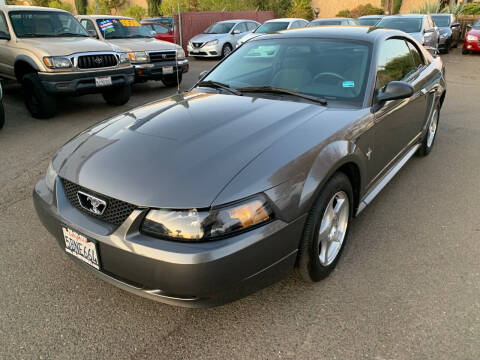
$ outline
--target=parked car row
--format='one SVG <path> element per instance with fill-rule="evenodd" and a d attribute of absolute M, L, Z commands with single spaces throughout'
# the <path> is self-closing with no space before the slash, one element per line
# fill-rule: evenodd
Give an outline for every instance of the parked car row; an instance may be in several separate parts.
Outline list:
<path fill-rule="evenodd" d="M 23 6 L 0 6 L 0 77 L 18 81 L 22 85 L 26 106 L 34 118 L 50 118 L 56 113 L 57 99 L 64 96 L 75 96 L 92 93 L 101 93 L 106 102 L 112 105 L 124 105 L 131 97 L 131 83 L 152 80 L 160 80 L 167 86 L 176 86 L 182 79 L 182 74 L 188 71 L 189 65 L 182 48 L 178 45 L 152 38 L 152 34 L 133 18 L 105 15 L 75 17 L 66 11 L 50 8 Z"/>
<path fill-rule="evenodd" d="M 472 25 L 468 25 L 469 31 L 465 34 L 464 45 L 462 51 L 463 54 L 467 54 L 473 52 L 480 52 L 480 20 L 476 20 L 478 21 Z"/>

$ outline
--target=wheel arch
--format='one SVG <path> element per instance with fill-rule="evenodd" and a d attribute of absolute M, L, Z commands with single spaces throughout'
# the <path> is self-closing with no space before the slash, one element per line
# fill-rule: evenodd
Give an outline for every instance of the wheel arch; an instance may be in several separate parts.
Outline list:
<path fill-rule="evenodd" d="M 29 57 L 24 55 L 20 55 L 16 60 L 14 64 L 14 70 L 15 76 L 18 82 L 21 82 L 25 74 L 33 72 L 36 72 L 40 70 L 36 63 L 30 58 Z"/>

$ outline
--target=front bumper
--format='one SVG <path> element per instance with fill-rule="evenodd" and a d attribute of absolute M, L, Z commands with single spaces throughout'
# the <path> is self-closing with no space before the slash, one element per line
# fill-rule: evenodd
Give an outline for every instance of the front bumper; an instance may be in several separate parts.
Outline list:
<path fill-rule="evenodd" d="M 208 57 L 213 58 L 218 57 L 222 55 L 222 47 L 223 45 L 219 43 L 218 45 L 203 46 L 199 48 L 195 48 L 189 44 L 187 47 L 188 54 L 189 56 L 198 57 Z"/>
<path fill-rule="evenodd" d="M 464 43 L 464 49 L 465 49 L 469 51 L 480 52 L 480 40 L 478 41 L 469 41 L 465 40 Z"/>
<path fill-rule="evenodd" d="M 35 208 L 42 223 L 56 239 L 61 247 L 65 248 L 62 231 L 62 224 L 83 235 L 97 243 L 101 267 L 99 271 L 77 259 L 86 268 L 99 277 L 123 289 L 144 297 L 169 304 L 190 307 L 216 306 L 242 297 L 254 291 L 271 284 L 288 274 L 294 266 L 305 217 L 301 217 L 291 223 L 276 220 L 264 226 L 228 239 L 201 243 L 182 243 L 162 240 L 150 237 L 139 232 L 140 224 L 147 209 L 136 209 L 121 226 L 115 229 L 88 215 L 71 205 L 66 197 L 62 182 L 57 178 L 55 195 L 48 190 L 43 179 L 36 184 L 33 194 Z"/>
<path fill-rule="evenodd" d="M 176 71 L 180 74 L 187 73 L 189 70 L 189 61 L 185 59 L 178 61 L 178 64 L 174 61 L 152 63 L 142 64 L 134 64 L 135 72 L 135 81 L 140 82 L 151 80 L 162 80 L 166 76 L 172 76 L 172 74 L 165 75 L 164 72 L 163 67 L 173 67 L 173 75 L 176 75 Z"/>
<path fill-rule="evenodd" d="M 79 72 L 51 73 L 41 72 L 38 75 L 44 88 L 48 93 L 55 94 L 76 95 L 80 95 L 100 92 L 111 87 L 115 87 L 129 85 L 134 82 L 134 70 L 132 66 L 114 69 Z M 95 77 L 104 77 L 106 76 L 111 76 L 112 80 L 112 85 L 108 87 L 96 87 Z"/>
<path fill-rule="evenodd" d="M 451 45 L 451 42 L 452 38 L 453 37 L 449 36 L 445 38 L 440 38 L 439 41 L 438 48 L 441 50 L 445 50 L 450 49 Z"/>

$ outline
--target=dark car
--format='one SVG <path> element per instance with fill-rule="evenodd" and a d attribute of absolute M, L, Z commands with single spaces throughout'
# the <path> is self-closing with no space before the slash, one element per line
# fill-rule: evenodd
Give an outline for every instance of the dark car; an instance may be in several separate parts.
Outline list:
<path fill-rule="evenodd" d="M 478 21 L 473 25 L 469 24 L 468 26 L 469 30 L 467 31 L 465 35 L 464 42 L 462 50 L 462 54 L 475 53 L 476 53 L 480 52 L 480 20 L 476 20 Z"/>
<path fill-rule="evenodd" d="M 342 18 L 339 17 L 335 18 L 323 18 L 314 20 L 310 22 L 307 26 L 308 27 L 321 26 L 344 25 L 359 25 L 359 23 L 355 20 L 351 18 Z"/>
<path fill-rule="evenodd" d="M 2 129 L 4 125 L 5 121 L 5 116 L 3 104 L 3 90 L 0 82 L 0 129 Z"/>
<path fill-rule="evenodd" d="M 345 245 L 352 218 L 360 213 L 415 153 L 427 155 L 434 144 L 441 109 L 446 92 L 442 59 L 433 57 L 412 37 L 400 31 L 359 27 L 324 27 L 284 31 L 260 36 L 248 41 L 212 70 L 190 91 L 131 110 L 91 127 L 66 144 L 56 153 L 44 177 L 36 185 L 33 195 L 37 214 L 63 250 L 96 275 L 113 284 L 136 294 L 167 303 L 193 307 L 214 305 L 243 296 L 288 274 L 295 266 L 306 281 L 320 281 L 334 269 Z"/>
<path fill-rule="evenodd" d="M 357 19 L 357 21 L 360 25 L 365 26 L 375 26 L 383 17 L 383 15 L 365 15 L 367 16 L 362 16 Z"/>
<path fill-rule="evenodd" d="M 431 16 L 435 24 L 439 29 L 439 33 L 440 33 L 438 49 L 443 52 L 448 53 L 452 47 L 457 47 L 461 37 L 461 30 L 460 23 L 457 22 L 455 15 L 451 14 L 432 14 Z"/>
<path fill-rule="evenodd" d="M 159 22 L 146 21 L 142 21 L 141 23 L 142 27 L 155 34 L 156 35 L 154 35 L 157 40 L 167 41 L 168 42 L 175 43 L 174 34 L 172 29 L 163 24 Z"/>

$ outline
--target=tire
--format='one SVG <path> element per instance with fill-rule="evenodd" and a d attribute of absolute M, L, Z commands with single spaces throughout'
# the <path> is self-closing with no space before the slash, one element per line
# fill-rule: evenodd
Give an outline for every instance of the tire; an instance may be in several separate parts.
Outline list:
<path fill-rule="evenodd" d="M 222 58 L 224 58 L 230 55 L 233 50 L 232 46 L 231 45 L 227 43 L 226 45 L 225 43 L 222 49 Z"/>
<path fill-rule="evenodd" d="M 462 48 L 462 54 L 465 55 L 469 54 L 469 51 L 464 48 Z"/>
<path fill-rule="evenodd" d="M 352 186 L 348 178 L 345 174 L 338 172 L 326 183 L 311 210 L 308 216 L 300 245 L 297 266 L 297 271 L 306 282 L 317 282 L 325 278 L 334 270 L 345 247 L 348 235 L 349 228 L 353 213 L 353 191 Z M 334 212 L 338 205 L 341 209 L 335 218 Z M 331 251 L 324 252 L 327 248 Z M 340 205 L 343 200 L 343 207 Z M 329 247 L 324 245 L 329 243 Z M 322 230 L 323 236 L 320 233 Z"/>
<path fill-rule="evenodd" d="M 33 117 L 39 119 L 45 119 L 53 117 L 56 113 L 57 107 L 56 98 L 46 92 L 37 74 L 34 73 L 25 74 L 22 80 L 22 87 L 26 106 L 32 116 Z"/>
<path fill-rule="evenodd" d="M 435 107 L 429 120 L 428 128 L 424 138 L 418 151 L 418 156 L 427 156 L 431 151 L 434 145 L 438 129 L 440 114 L 441 106 L 439 102 Z"/>
<path fill-rule="evenodd" d="M 182 82 L 182 74 L 178 74 L 178 80 L 177 81 L 177 76 L 176 74 L 172 74 L 174 75 L 171 75 L 163 77 L 162 81 L 166 87 L 174 87 L 178 86 L 178 84 Z"/>
<path fill-rule="evenodd" d="M 0 99 L 0 129 L 2 129 L 5 123 L 5 116 L 3 104 Z"/>
<path fill-rule="evenodd" d="M 121 87 L 113 87 L 103 92 L 102 91 L 102 95 L 107 104 L 114 106 L 120 106 L 126 104 L 129 100 L 131 96 L 131 85 L 125 85 Z"/>

